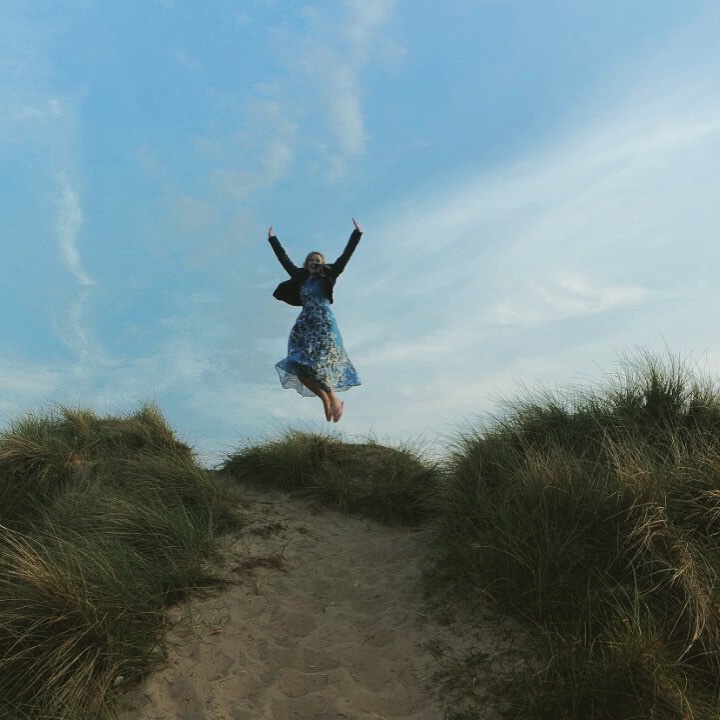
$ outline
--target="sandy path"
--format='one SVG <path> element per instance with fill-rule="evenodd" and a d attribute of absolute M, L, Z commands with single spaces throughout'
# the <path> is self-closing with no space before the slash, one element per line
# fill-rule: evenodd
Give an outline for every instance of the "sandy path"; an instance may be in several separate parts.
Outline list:
<path fill-rule="evenodd" d="M 194 600 L 181 611 L 185 617 L 168 634 L 168 665 L 151 675 L 142 686 L 130 689 L 121 699 L 121 720 L 335 720 L 439 720 L 444 714 L 431 689 L 430 676 L 437 665 L 422 644 L 428 640 L 428 625 L 421 622 L 422 602 L 419 585 L 421 551 L 418 533 L 326 510 L 316 510 L 304 501 L 281 494 L 246 490 L 253 522 L 228 547 L 228 569 L 239 582 L 212 597 Z"/>

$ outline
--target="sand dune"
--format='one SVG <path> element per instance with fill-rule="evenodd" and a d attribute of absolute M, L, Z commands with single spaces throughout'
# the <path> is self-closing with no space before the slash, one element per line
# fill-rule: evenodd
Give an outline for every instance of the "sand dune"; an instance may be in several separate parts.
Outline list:
<path fill-rule="evenodd" d="M 418 534 L 407 528 L 392 527 L 318 508 L 285 494 L 247 489 L 251 523 L 227 545 L 226 570 L 238 582 L 209 598 L 195 599 L 176 612 L 183 614 L 168 636 L 168 663 L 122 697 L 120 720 L 337 720 L 438 720 L 444 716 L 430 678 L 438 666 L 424 645 L 430 636 L 451 632 L 425 619 L 419 581 L 422 552 Z"/>

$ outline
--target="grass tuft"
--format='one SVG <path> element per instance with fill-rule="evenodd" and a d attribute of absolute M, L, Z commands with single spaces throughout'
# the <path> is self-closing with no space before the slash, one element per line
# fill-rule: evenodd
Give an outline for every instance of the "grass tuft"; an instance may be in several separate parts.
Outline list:
<path fill-rule="evenodd" d="M 241 448 L 227 458 L 221 468 L 221 472 L 238 480 L 286 490 L 307 493 L 342 511 L 366 515 L 383 521 L 416 524 L 422 521 L 426 515 L 423 499 L 437 472 L 436 466 L 424 460 L 418 453 L 407 447 L 391 448 L 372 441 L 354 444 L 343 442 L 337 438 L 296 431 L 290 431 L 278 439 Z"/>
<path fill-rule="evenodd" d="M 13 424 L 0 438 L 0 686 L 3 690 L 0 711 L 1 718 L 91 719 L 108 717 L 112 691 L 121 676 L 126 681 L 141 677 L 162 654 L 166 606 L 211 581 L 206 564 L 213 554 L 215 534 L 230 512 L 208 472 L 199 467 L 190 448 L 176 438 L 156 407 L 145 407 L 126 417 L 100 418 L 90 411 L 64 408 L 45 416 L 30 416 Z"/>
<path fill-rule="evenodd" d="M 607 387 L 559 394 L 546 393 L 508 405 L 506 414 L 459 437 L 427 501 L 433 518 L 428 527 L 429 543 L 437 555 L 428 582 L 436 596 L 462 598 L 468 603 L 489 596 L 541 635 L 545 670 L 514 694 L 526 700 L 513 708 L 514 715 L 529 718 L 613 718 L 716 718 L 720 710 L 720 389 L 680 362 L 647 355 L 625 366 Z"/>

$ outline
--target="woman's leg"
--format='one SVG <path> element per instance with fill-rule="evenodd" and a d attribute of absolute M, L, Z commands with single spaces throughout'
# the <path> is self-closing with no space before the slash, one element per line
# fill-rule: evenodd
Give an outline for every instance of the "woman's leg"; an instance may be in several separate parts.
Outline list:
<path fill-rule="evenodd" d="M 320 398 L 323 404 L 326 420 L 330 421 L 333 416 L 335 408 L 332 397 L 335 394 L 331 391 L 327 391 L 312 378 L 307 376 L 298 376 L 303 385 Z"/>

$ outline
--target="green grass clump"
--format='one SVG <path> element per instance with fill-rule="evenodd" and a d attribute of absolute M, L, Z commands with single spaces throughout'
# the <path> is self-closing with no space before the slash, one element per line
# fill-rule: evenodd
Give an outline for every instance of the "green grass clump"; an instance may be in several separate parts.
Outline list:
<path fill-rule="evenodd" d="M 627 366 L 607 387 L 518 401 L 486 429 L 463 434 L 452 449 L 445 471 L 429 496 L 433 519 L 428 529 L 437 560 L 429 578 L 435 592 L 470 600 L 487 595 L 519 616 L 539 635 L 545 668 L 516 697 L 525 699 L 513 709 L 517 716 L 546 719 L 718 718 L 720 709 L 720 389 L 678 362 L 648 356 Z"/>
<path fill-rule="evenodd" d="M 296 431 L 290 431 L 278 439 L 241 448 L 226 459 L 220 472 L 239 480 L 287 490 L 308 493 L 345 512 L 361 514 L 384 521 L 394 522 L 419 523 L 425 516 L 423 498 L 436 473 L 436 467 L 408 448 L 390 448 L 372 441 L 356 444 L 343 442 L 337 438 Z"/>
<path fill-rule="evenodd" d="M 213 554 L 216 528 L 227 519 L 223 499 L 206 470 L 199 466 L 190 448 L 177 439 L 156 407 L 146 407 L 127 417 L 100 418 L 90 411 L 64 409 L 46 416 L 31 416 L 15 423 L 0 439 L 0 718 L 71 720 L 109 717 L 108 702 L 119 677 L 126 681 L 140 677 L 161 654 L 165 622 L 164 607 L 209 581 L 206 561 Z"/>

